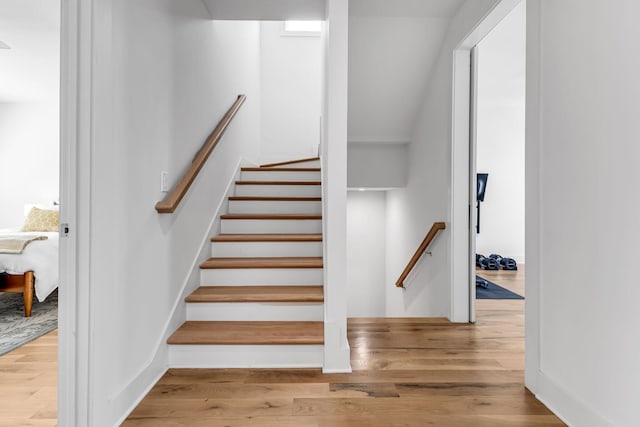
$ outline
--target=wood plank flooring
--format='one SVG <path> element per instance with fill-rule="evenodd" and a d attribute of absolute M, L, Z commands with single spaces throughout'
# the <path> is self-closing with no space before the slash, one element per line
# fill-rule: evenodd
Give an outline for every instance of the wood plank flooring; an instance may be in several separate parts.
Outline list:
<path fill-rule="evenodd" d="M 128 427 L 151 426 L 387 426 L 472 426 L 477 427 L 514 426 L 560 426 L 565 425 L 523 387 L 524 367 L 524 300 L 480 300 L 477 305 L 478 321 L 476 325 L 452 324 L 445 319 L 349 319 L 349 334 L 353 373 L 323 375 L 319 369 L 269 370 L 205 370 L 171 369 L 158 383 L 123 424 Z M 524 294 L 524 273 L 520 272 L 482 272 L 484 276 L 520 294 Z"/>
<path fill-rule="evenodd" d="M 169 370 L 125 422 L 126 427 L 147 426 L 161 427 L 178 426 L 206 427 L 215 426 L 341 426 L 358 427 L 387 426 L 504 427 L 521 426 L 542 427 L 564 425 L 523 387 L 524 351 L 523 331 L 524 317 L 524 300 L 479 300 L 478 305 L 478 321 L 476 325 L 453 325 L 442 319 L 411 319 L 349 320 L 353 373 L 324 375 L 317 369 L 279 370 Z M 56 352 L 57 332 L 53 332 L 0 358 L 0 426 L 54 426 L 56 413 Z M 480 272 L 487 278 L 524 296 L 524 272 Z"/>
<path fill-rule="evenodd" d="M 0 357 L 0 427 L 30 426 L 41 427 L 56 426 L 57 404 L 57 331 L 56 330 Z"/>

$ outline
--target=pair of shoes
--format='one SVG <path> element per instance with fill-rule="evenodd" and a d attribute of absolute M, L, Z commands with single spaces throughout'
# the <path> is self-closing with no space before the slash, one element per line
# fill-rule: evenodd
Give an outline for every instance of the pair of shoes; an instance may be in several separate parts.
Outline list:
<path fill-rule="evenodd" d="M 503 270 L 512 271 L 516 271 L 518 270 L 517 263 L 514 258 L 507 258 L 500 256 L 502 255 L 495 254 L 491 254 L 488 258 L 495 260 L 498 264 Z"/>
<path fill-rule="evenodd" d="M 489 282 L 485 279 L 476 276 L 476 286 L 479 286 L 486 289 L 489 287 Z"/>
<path fill-rule="evenodd" d="M 490 257 L 485 257 L 484 255 L 476 254 L 476 265 L 482 269 L 485 270 L 499 270 L 500 268 L 499 262 L 495 259 Z"/>

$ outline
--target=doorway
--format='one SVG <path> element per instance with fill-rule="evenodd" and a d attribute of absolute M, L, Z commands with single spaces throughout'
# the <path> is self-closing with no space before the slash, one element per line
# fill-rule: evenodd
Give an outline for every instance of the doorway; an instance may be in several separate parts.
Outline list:
<path fill-rule="evenodd" d="M 7 411 L 2 412 L 6 422 L 19 424 L 26 418 L 37 416 L 43 422 L 55 423 L 56 393 L 58 304 L 59 215 L 60 89 L 60 62 L 61 4 L 59 0 L 1 0 L 0 5 L 0 124 L 0 157 L 3 161 L 0 170 L 0 235 L 4 245 L 0 253 L 0 292 L 2 310 L 0 360 L 3 369 Z M 10 378 L 22 378 L 18 381 L 6 381 Z"/>
<path fill-rule="evenodd" d="M 471 118 L 470 159 L 471 197 L 474 230 L 470 232 L 470 245 L 473 265 L 471 269 L 471 306 L 474 294 L 483 299 L 518 299 L 524 292 L 525 230 L 524 203 L 525 184 L 524 179 L 525 129 L 526 4 L 522 1 L 502 20 L 472 49 Z M 470 320 L 475 321 L 475 307 L 470 307 Z"/>
<path fill-rule="evenodd" d="M 452 281 L 451 292 L 451 320 L 455 322 L 474 322 L 475 316 L 475 237 L 471 235 L 475 232 L 476 219 L 475 204 L 477 186 L 475 172 L 475 153 L 471 149 L 476 147 L 469 142 L 473 136 L 472 115 L 472 93 L 476 92 L 472 85 L 472 50 L 479 43 L 506 17 L 520 4 L 522 0 L 502 0 L 497 4 L 462 42 L 454 49 L 453 62 L 453 76 L 451 170 L 450 204 L 451 240 L 451 275 Z"/>

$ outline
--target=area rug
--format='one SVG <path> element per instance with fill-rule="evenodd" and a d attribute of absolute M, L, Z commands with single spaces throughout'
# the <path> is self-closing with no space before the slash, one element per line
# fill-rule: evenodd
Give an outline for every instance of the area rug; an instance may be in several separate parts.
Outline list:
<path fill-rule="evenodd" d="M 5 354 L 16 348 L 21 346 L 57 328 L 58 320 L 58 294 L 56 289 L 44 302 L 40 303 L 34 297 L 34 300 L 31 317 L 24 317 L 23 295 L 20 293 L 0 293 L 0 355 Z"/>
<path fill-rule="evenodd" d="M 476 299 L 523 299 L 525 298 L 488 280 L 479 276 L 476 277 L 486 280 L 488 283 L 487 289 L 481 286 L 476 286 Z"/>

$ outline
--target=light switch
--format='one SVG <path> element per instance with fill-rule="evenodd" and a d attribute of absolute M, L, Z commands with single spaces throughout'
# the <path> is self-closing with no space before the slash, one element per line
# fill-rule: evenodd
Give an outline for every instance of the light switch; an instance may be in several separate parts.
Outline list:
<path fill-rule="evenodd" d="M 169 191 L 168 184 L 168 172 L 166 171 L 161 171 L 161 187 L 160 191 L 163 192 L 167 192 Z"/>

